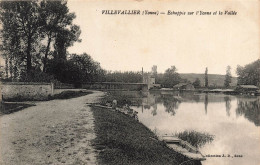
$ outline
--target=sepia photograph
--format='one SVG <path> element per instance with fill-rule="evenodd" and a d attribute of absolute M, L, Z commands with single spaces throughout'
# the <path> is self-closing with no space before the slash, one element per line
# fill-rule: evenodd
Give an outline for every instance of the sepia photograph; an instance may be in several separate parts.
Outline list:
<path fill-rule="evenodd" d="M 260 165 L 260 0 L 86 0 L 0 0 L 0 165 L 205 165 Z"/>

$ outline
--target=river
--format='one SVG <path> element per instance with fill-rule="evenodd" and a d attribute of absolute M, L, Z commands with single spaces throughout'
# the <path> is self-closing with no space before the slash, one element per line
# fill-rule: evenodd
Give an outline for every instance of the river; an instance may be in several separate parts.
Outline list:
<path fill-rule="evenodd" d="M 160 92 L 136 93 L 126 92 L 137 105 L 131 107 L 138 112 L 138 117 L 141 122 L 157 134 L 159 135 L 168 134 L 172 134 L 185 131 L 186 130 L 193 130 L 199 132 L 207 133 L 214 136 L 214 140 L 199 148 L 203 155 L 207 155 L 206 160 L 201 163 L 204 165 L 233 165 L 231 164 L 240 165 L 248 164 L 255 165 L 260 165 L 260 140 L 260 131 L 259 127 L 260 123 L 260 97 L 252 96 L 235 96 L 220 94 L 211 94 L 187 92 L 158 91 Z"/>

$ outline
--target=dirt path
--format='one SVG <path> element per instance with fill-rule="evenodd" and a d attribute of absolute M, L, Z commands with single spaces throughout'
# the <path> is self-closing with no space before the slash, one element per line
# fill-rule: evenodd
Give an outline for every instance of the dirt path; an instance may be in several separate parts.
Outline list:
<path fill-rule="evenodd" d="M 37 105 L 9 115 L 0 116 L 0 164 L 6 165 L 43 164 L 96 164 L 96 152 L 91 145 L 90 141 L 95 138 L 94 127 L 94 119 L 92 113 L 86 103 L 91 103 L 96 102 L 98 97 L 102 96 L 103 92 L 94 92 L 93 94 L 66 100 L 55 100 L 35 103 Z"/>

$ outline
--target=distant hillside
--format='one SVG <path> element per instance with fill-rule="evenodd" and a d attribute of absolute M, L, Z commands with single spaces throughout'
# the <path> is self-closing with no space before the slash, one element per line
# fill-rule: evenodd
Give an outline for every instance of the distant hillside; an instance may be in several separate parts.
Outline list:
<path fill-rule="evenodd" d="M 224 86 L 225 75 L 212 74 L 208 74 L 209 86 L 215 86 L 219 87 Z M 180 73 L 181 78 L 189 80 L 191 82 L 193 82 L 197 79 L 195 78 L 199 78 L 201 82 L 201 84 L 203 87 L 205 82 L 204 79 L 204 74 L 187 73 Z M 236 86 L 237 82 L 237 78 L 233 76 L 232 81 L 230 85 L 232 86 Z"/>

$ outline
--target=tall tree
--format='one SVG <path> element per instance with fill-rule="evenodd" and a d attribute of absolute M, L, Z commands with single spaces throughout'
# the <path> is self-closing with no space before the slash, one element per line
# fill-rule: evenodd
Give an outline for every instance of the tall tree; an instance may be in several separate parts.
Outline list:
<path fill-rule="evenodd" d="M 0 20 L 3 27 L 1 31 L 1 52 L 8 65 L 6 65 L 7 73 L 12 77 L 17 77 L 20 75 L 25 75 L 22 73 L 24 69 L 29 74 L 37 68 L 37 70 L 41 69 L 42 64 L 45 73 L 49 55 L 52 54 L 57 61 L 61 59 L 66 60 L 67 50 L 68 47 L 73 45 L 74 41 L 80 41 L 79 36 L 81 32 L 79 26 L 73 24 L 72 22 L 75 17 L 75 13 L 70 13 L 67 6 L 67 2 L 62 0 L 58 1 L 51 1 L 42 0 L 38 1 L 4 1 L 0 2 Z M 50 50 L 54 48 L 54 52 Z M 43 60 L 41 56 L 43 53 Z"/>
<path fill-rule="evenodd" d="M 231 68 L 232 67 L 228 66 L 227 65 L 225 78 L 224 85 L 226 88 L 230 87 L 231 80 L 232 78 L 231 72 Z"/>
<path fill-rule="evenodd" d="M 70 13 L 66 1 L 47 1 L 45 0 L 40 3 L 41 8 L 40 9 L 40 13 L 43 24 L 44 22 L 44 27 L 43 32 L 47 41 L 47 45 L 45 47 L 43 63 L 43 70 L 45 73 L 46 69 L 46 65 L 50 51 L 51 43 L 53 41 L 55 41 L 55 45 L 54 45 L 57 57 L 58 55 L 65 59 L 66 55 L 66 48 L 72 45 L 74 41 L 79 41 L 80 30 L 79 26 L 73 25 L 72 22 L 75 17 L 76 17 L 74 13 Z"/>
<path fill-rule="evenodd" d="M 58 60 L 60 59 L 64 59 L 65 60 L 67 56 L 67 48 L 73 45 L 73 43 L 77 41 L 80 42 L 81 40 L 79 38 L 81 31 L 80 32 L 80 27 L 76 25 L 71 25 L 69 29 L 59 29 L 55 39 L 55 43 L 54 47 L 55 49 L 54 54 L 54 58 Z"/>
<path fill-rule="evenodd" d="M 152 72 L 151 70 L 152 73 L 152 75 L 155 79 L 156 84 L 157 82 L 157 65 L 153 65 L 152 68 Z"/>
<path fill-rule="evenodd" d="M 208 87 L 208 68 L 206 66 L 205 75 L 205 87 Z"/>
<path fill-rule="evenodd" d="M 13 53 L 18 53 L 20 48 L 24 55 L 21 59 L 26 61 L 26 70 L 29 74 L 32 69 L 32 53 L 35 52 L 35 48 L 33 45 L 39 41 L 41 36 L 39 32 L 42 26 L 39 17 L 39 4 L 35 1 L 3 1 L 0 3 L 1 13 L 1 17 L 0 17 L 3 28 L 2 32 L 2 37 L 3 43 L 5 48 L 12 47 L 15 43 L 15 51 L 12 50 Z"/>

